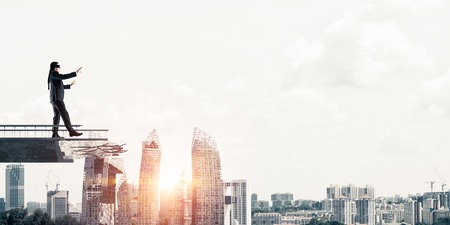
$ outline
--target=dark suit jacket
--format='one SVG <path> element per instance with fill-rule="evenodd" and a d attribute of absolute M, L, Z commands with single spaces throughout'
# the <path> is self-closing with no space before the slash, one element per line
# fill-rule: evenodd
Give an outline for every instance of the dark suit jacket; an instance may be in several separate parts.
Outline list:
<path fill-rule="evenodd" d="M 70 85 L 64 85 L 62 81 L 62 80 L 71 78 L 76 77 L 76 72 L 73 72 L 69 74 L 59 74 L 58 72 L 54 71 L 52 72 L 51 72 L 49 76 L 50 90 L 50 98 L 51 102 L 58 100 L 63 101 L 64 99 L 64 89 L 70 89 Z"/>

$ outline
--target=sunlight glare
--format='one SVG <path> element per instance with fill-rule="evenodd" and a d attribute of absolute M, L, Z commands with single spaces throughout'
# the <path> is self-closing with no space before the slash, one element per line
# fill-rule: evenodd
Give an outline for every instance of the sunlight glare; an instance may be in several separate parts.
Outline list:
<path fill-rule="evenodd" d="M 180 180 L 176 177 L 178 176 L 170 175 L 162 175 L 164 176 L 160 176 L 159 183 L 159 189 L 162 190 L 169 190 L 175 187 L 178 181 Z"/>

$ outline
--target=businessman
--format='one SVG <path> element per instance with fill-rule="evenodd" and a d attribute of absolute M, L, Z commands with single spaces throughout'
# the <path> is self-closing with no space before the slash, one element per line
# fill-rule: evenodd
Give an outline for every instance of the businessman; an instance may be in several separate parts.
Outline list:
<path fill-rule="evenodd" d="M 64 89 L 69 89 L 75 84 L 75 80 L 69 85 L 64 85 L 63 80 L 68 79 L 75 77 L 81 73 L 82 66 L 75 72 L 67 74 L 60 74 L 60 66 L 58 62 L 52 62 L 50 65 L 50 69 L 48 77 L 48 88 L 50 91 L 50 101 L 53 107 L 54 116 L 53 121 L 52 137 L 55 138 L 60 137 L 58 134 L 58 126 L 60 122 L 61 117 L 69 133 L 70 137 L 75 136 L 80 136 L 83 134 L 76 131 L 72 126 L 69 115 L 65 106 L 64 101 Z"/>

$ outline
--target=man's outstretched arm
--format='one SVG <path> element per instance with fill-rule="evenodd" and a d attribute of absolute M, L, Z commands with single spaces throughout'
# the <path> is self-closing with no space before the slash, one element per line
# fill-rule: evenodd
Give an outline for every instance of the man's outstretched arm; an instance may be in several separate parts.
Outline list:
<path fill-rule="evenodd" d="M 79 74 L 81 73 L 81 71 L 82 67 L 80 67 L 77 71 L 67 74 L 59 74 L 59 73 L 55 71 L 51 73 L 51 79 L 59 80 L 63 80 L 68 79 L 75 77 Z"/>
<path fill-rule="evenodd" d="M 78 73 L 74 72 L 67 74 L 60 74 L 57 72 L 52 72 L 50 76 L 50 79 L 59 80 L 63 80 L 72 78 L 77 76 L 77 74 Z"/>
<path fill-rule="evenodd" d="M 64 89 L 70 89 L 71 87 L 72 86 L 77 83 L 76 82 L 75 80 L 73 81 L 72 82 L 70 85 L 64 85 Z"/>

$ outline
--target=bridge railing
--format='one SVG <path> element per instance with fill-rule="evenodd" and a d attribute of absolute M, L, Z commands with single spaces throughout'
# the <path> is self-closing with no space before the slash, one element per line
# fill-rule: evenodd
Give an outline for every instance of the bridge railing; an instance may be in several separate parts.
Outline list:
<path fill-rule="evenodd" d="M 7 125 L 0 125 L 0 138 L 51 138 L 52 132 L 53 127 L 59 127 L 59 135 L 64 138 L 67 137 L 67 140 L 77 140 L 81 139 L 90 140 L 107 140 L 108 129 L 85 129 L 79 128 L 83 125 L 72 125 L 73 128 L 79 132 L 85 133 L 81 136 L 74 138 L 69 137 L 69 133 L 64 125 L 58 125 L 26 124 L 28 125 L 20 124 L 9 124 Z"/>

